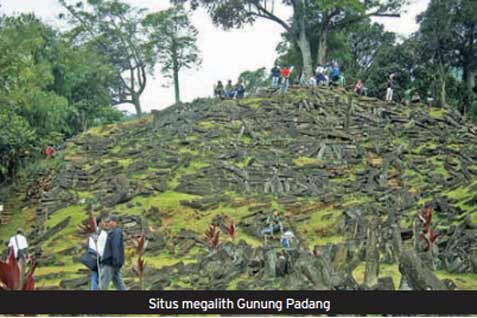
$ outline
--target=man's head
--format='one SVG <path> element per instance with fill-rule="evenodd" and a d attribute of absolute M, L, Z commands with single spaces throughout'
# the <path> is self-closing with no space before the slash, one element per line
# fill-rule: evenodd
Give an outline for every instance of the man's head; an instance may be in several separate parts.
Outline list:
<path fill-rule="evenodd" d="M 272 215 L 275 217 L 279 215 L 279 214 L 278 210 L 273 210 Z"/>
<path fill-rule="evenodd" d="M 109 228 L 113 229 L 118 226 L 119 221 L 119 217 L 116 215 L 114 214 L 110 216 L 108 220 L 108 224 Z"/>
<path fill-rule="evenodd" d="M 17 228 L 17 234 L 22 234 L 23 236 L 24 232 L 22 228 L 21 228 Z"/>

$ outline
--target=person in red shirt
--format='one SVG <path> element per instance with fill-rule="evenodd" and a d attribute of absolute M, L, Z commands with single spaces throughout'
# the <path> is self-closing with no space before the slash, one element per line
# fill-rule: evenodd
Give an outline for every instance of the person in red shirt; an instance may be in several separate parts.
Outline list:
<path fill-rule="evenodd" d="M 281 69 L 282 85 L 282 93 L 287 93 L 289 85 L 289 78 L 291 71 L 287 66 L 285 66 Z"/>
<path fill-rule="evenodd" d="M 49 159 L 53 157 L 56 153 L 55 147 L 54 149 L 50 144 L 45 150 L 44 152 L 45 156 Z"/>

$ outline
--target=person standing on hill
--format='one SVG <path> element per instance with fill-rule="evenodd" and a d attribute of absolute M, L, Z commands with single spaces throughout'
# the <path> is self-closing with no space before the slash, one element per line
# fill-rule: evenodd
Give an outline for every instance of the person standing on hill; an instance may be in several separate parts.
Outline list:
<path fill-rule="evenodd" d="M 23 284 L 23 279 L 25 276 L 25 270 L 29 255 L 28 254 L 28 245 L 26 237 L 24 235 L 23 229 L 19 228 L 18 227 L 16 235 L 12 236 L 9 241 L 8 246 L 10 252 L 13 251 L 14 256 L 18 264 L 18 267 L 20 271 L 20 286 L 24 285 Z"/>
<path fill-rule="evenodd" d="M 20 266 L 24 264 L 28 257 L 28 245 L 26 237 L 24 235 L 23 229 L 19 228 L 18 227 L 16 234 L 17 235 L 12 236 L 9 241 L 8 246 L 9 249 L 13 249 L 14 256 Z"/>
<path fill-rule="evenodd" d="M 387 83 L 386 98 L 385 97 L 386 102 L 392 102 L 393 98 L 394 81 L 395 75 L 394 73 L 391 73 L 389 76 Z"/>
<path fill-rule="evenodd" d="M 289 85 L 289 79 L 291 72 L 291 70 L 286 66 L 284 66 L 281 71 L 282 86 L 281 89 L 282 93 L 287 93 Z"/>
<path fill-rule="evenodd" d="M 107 290 L 111 282 L 112 281 L 117 290 L 128 290 L 124 283 L 121 274 L 121 269 L 124 264 L 124 244 L 122 231 L 118 224 L 119 218 L 116 214 L 109 217 L 107 224 L 110 230 L 108 234 L 107 240 L 102 259 L 100 289 L 103 290 Z"/>
<path fill-rule="evenodd" d="M 281 72 L 279 66 L 275 64 L 271 71 L 272 83 L 272 88 L 274 89 L 278 88 Z"/>
<path fill-rule="evenodd" d="M 88 239 L 88 252 L 92 253 L 100 260 L 102 259 L 106 245 L 108 234 L 104 229 L 105 225 L 101 217 L 96 218 L 97 231 L 91 235 Z M 98 290 L 99 284 L 99 280 L 101 276 L 100 268 L 96 268 L 96 270 L 90 270 L 91 274 L 90 277 L 90 290 Z"/>

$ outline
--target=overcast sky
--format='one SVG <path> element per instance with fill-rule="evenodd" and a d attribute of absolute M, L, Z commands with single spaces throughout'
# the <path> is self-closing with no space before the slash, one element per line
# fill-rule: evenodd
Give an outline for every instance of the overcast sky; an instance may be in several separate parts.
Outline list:
<path fill-rule="evenodd" d="M 197 97 L 210 96 L 212 92 L 212 86 L 218 80 L 235 80 L 242 71 L 249 70 L 254 70 L 264 66 L 271 67 L 277 55 L 275 49 L 281 38 L 282 28 L 273 22 L 261 20 L 253 25 L 240 30 L 224 31 L 213 26 L 208 15 L 202 11 L 198 11 L 192 16 L 192 21 L 199 31 L 199 40 L 198 44 L 202 54 L 203 63 L 200 69 L 183 71 L 181 75 L 182 101 L 190 101 Z M 0 12 L 7 14 L 33 12 L 49 24 L 58 25 L 57 16 L 63 11 L 57 0 L 0 0 Z M 148 85 L 142 97 L 142 104 L 145 111 L 165 108 L 174 102 L 173 88 L 164 88 L 165 81 L 162 77 L 158 66 L 155 76 L 149 80 Z M 376 19 L 377 22 L 384 24 L 387 30 L 407 36 L 418 29 L 415 20 L 416 15 L 425 10 L 430 0 L 410 0 L 411 4 L 405 8 L 400 19 Z M 169 4 L 169 0 L 125 0 L 132 5 L 147 8 L 152 11 L 156 11 L 167 8 Z M 284 8 L 279 8 L 277 14 L 285 18 L 290 13 Z M 120 108 L 131 111 L 133 107 L 125 106 Z"/>

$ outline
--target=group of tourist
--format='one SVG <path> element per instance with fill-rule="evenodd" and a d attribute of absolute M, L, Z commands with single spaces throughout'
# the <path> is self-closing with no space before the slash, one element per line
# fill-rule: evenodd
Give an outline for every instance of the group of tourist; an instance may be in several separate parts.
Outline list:
<path fill-rule="evenodd" d="M 289 86 L 289 84 L 290 76 L 294 68 L 293 67 L 283 66 L 281 69 L 276 63 L 272 70 L 271 69 L 272 83 L 272 88 L 275 89 L 281 88 L 281 92 L 283 93 L 287 93 Z"/>
<path fill-rule="evenodd" d="M 228 81 L 225 87 L 224 86 L 222 82 L 223 81 L 218 81 L 218 82 L 214 87 L 214 97 L 224 99 L 235 99 L 233 98 L 239 99 L 243 98 L 245 95 L 245 88 L 241 81 L 239 79 L 238 82 L 234 85 L 233 85 L 231 80 L 228 80 Z"/>
<path fill-rule="evenodd" d="M 346 83 L 345 77 L 337 61 L 332 62 L 324 65 L 318 65 L 315 70 L 314 74 L 307 80 L 303 71 L 299 79 L 300 86 L 326 86 L 345 87 Z M 290 85 L 290 80 L 294 67 L 286 65 L 281 67 L 276 63 L 271 70 L 271 89 L 280 89 L 280 93 L 287 93 Z M 224 99 L 242 99 L 245 95 L 245 88 L 239 79 L 237 84 L 233 85 L 230 79 L 226 86 L 223 85 L 222 81 L 218 81 L 214 88 L 214 97 Z M 396 73 L 389 73 L 386 83 L 385 102 L 392 102 L 394 97 L 394 90 Z M 363 79 L 357 79 L 352 89 L 355 94 L 367 96 L 368 89 L 364 84 Z M 406 104 L 420 102 L 420 95 L 416 92 L 412 95 L 408 96 L 405 100 Z M 405 95 L 410 94 L 412 90 L 408 90 Z"/>
<path fill-rule="evenodd" d="M 316 69 L 312 77 L 307 80 L 303 71 L 298 82 L 302 86 L 339 86 L 343 87 L 345 84 L 345 78 L 341 71 L 337 61 L 326 65 L 319 65 Z M 290 77 L 294 67 L 284 66 L 281 68 L 276 64 L 271 70 L 271 85 L 272 89 L 276 89 L 281 88 L 281 93 L 287 93 L 290 83 Z"/>
<path fill-rule="evenodd" d="M 90 290 L 108 290 L 111 280 L 117 290 L 128 290 L 123 281 L 121 273 L 121 269 L 124 263 L 124 244 L 122 231 L 118 224 L 120 218 L 116 215 L 112 215 L 106 218 L 98 217 L 96 220 L 96 231 L 89 236 L 87 247 L 87 253 L 80 258 L 81 263 L 90 269 Z"/>
<path fill-rule="evenodd" d="M 265 223 L 266 225 L 261 232 L 262 235 L 265 240 L 269 237 L 273 237 L 276 233 L 280 233 L 280 244 L 282 248 L 287 249 L 291 248 L 294 244 L 295 240 L 295 236 L 292 231 L 285 229 L 279 215 L 278 211 L 274 210 L 267 218 Z"/>
<path fill-rule="evenodd" d="M 86 266 L 90 271 L 90 290 L 107 290 L 112 282 L 117 290 L 128 290 L 122 279 L 121 270 L 125 260 L 124 253 L 124 243 L 122 231 L 118 225 L 119 221 L 119 217 L 114 214 L 106 218 L 97 217 L 96 221 L 96 228 L 95 232 L 89 235 L 87 245 L 87 253 L 80 257 L 80 262 Z M 8 243 L 8 247 L 9 253 L 13 253 L 18 265 L 20 272 L 24 273 L 27 264 L 31 259 L 28 250 L 28 243 L 22 228 L 18 228 L 15 235 L 11 237 Z"/>
<path fill-rule="evenodd" d="M 325 65 L 318 65 L 312 77 L 307 80 L 303 71 L 298 82 L 302 86 L 328 86 L 345 87 L 346 83 L 345 77 L 341 70 L 339 64 L 334 61 Z M 271 85 L 272 89 L 276 89 L 281 86 L 281 92 L 285 93 L 288 91 L 290 76 L 293 67 L 284 66 L 281 70 L 276 64 L 271 71 Z M 394 97 L 394 90 L 396 74 L 394 72 L 389 74 L 386 83 L 385 102 L 392 102 Z M 351 90 L 356 94 L 362 96 L 367 96 L 368 89 L 364 84 L 363 79 L 357 79 Z M 407 104 L 420 102 L 421 100 L 419 93 L 414 91 L 414 89 L 408 89 L 405 93 L 404 102 Z"/>
<path fill-rule="evenodd" d="M 341 70 L 337 62 L 333 62 L 326 65 L 318 65 L 315 71 L 315 73 L 309 80 L 307 84 L 306 82 L 303 75 L 300 81 L 302 84 L 306 84 L 313 86 L 337 86 L 344 87 L 345 83 L 345 78 L 341 71 Z"/>

